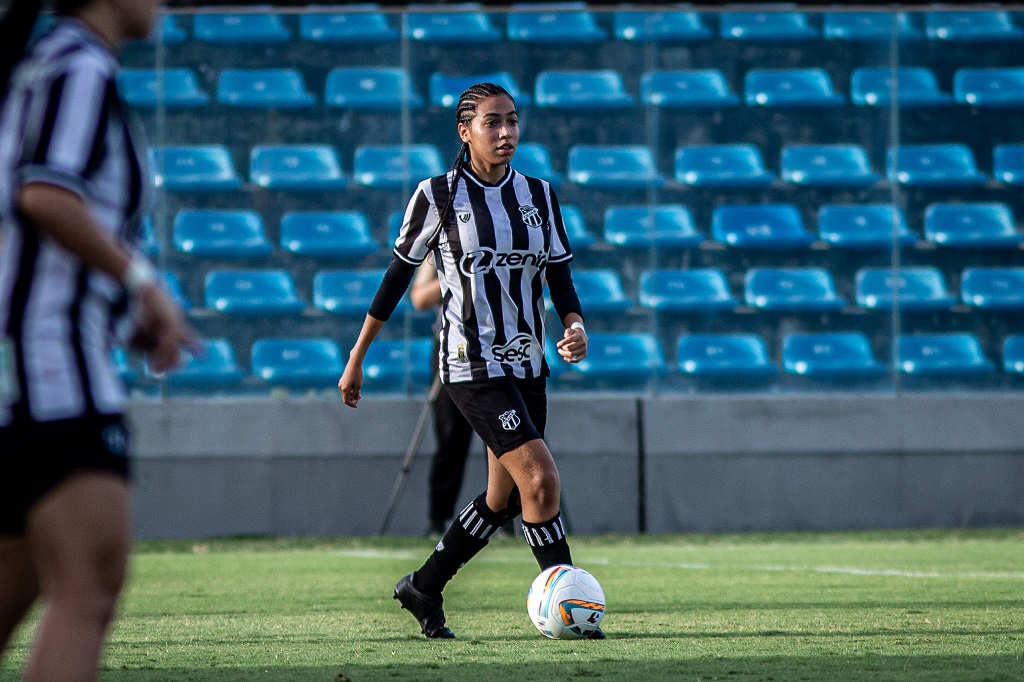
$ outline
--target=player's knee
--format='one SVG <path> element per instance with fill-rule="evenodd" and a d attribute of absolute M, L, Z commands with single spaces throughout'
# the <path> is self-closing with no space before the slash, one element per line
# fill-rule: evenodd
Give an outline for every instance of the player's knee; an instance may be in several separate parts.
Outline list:
<path fill-rule="evenodd" d="M 551 508 L 557 509 L 560 495 L 560 481 L 556 470 L 539 470 L 530 477 L 528 490 L 521 489 L 520 493 L 525 499 L 530 501 L 534 507 L 546 509 Z"/>
<path fill-rule="evenodd" d="M 123 552 L 112 548 L 77 563 L 72 562 L 52 572 L 45 581 L 44 588 L 48 600 L 59 603 L 82 619 L 102 623 L 109 623 L 112 619 L 126 579 L 127 560 Z"/>

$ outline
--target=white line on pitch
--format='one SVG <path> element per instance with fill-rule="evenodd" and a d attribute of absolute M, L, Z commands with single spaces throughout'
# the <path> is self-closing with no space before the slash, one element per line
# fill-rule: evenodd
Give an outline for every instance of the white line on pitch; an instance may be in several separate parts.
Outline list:
<path fill-rule="evenodd" d="M 671 568 L 696 571 L 722 569 L 722 570 L 756 572 L 793 572 L 839 574 L 857 576 L 880 576 L 910 578 L 941 579 L 999 579 L 1024 580 L 1024 572 L 960 572 L 912 571 L 893 569 L 872 569 L 832 566 L 786 566 L 780 565 L 722 566 L 700 563 L 678 562 L 652 562 L 624 561 L 605 558 L 589 558 L 587 564 L 598 565 L 661 568 Z M 354 558 L 401 560 L 423 559 L 426 555 L 422 552 L 375 550 L 337 550 L 332 554 Z M 481 555 L 474 561 L 486 563 L 533 563 L 533 557 L 528 555 L 521 558 Z"/>

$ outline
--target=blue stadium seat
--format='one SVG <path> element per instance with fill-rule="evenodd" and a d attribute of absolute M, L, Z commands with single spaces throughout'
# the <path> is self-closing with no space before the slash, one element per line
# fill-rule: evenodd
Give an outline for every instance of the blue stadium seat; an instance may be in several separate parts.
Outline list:
<path fill-rule="evenodd" d="M 154 224 L 151 216 L 147 215 L 142 218 L 137 241 L 136 247 L 152 259 L 159 255 L 161 248 L 160 242 L 156 233 Z"/>
<path fill-rule="evenodd" d="M 378 4 L 353 4 L 345 7 L 346 12 L 323 13 L 308 13 L 300 16 L 299 31 L 302 40 L 314 42 L 342 45 L 373 45 L 392 42 L 398 39 L 398 31 L 390 26 L 384 13 L 377 11 Z"/>
<path fill-rule="evenodd" d="M 597 110 L 619 110 L 631 108 L 635 103 L 635 98 L 626 92 L 622 77 L 617 71 L 606 69 L 589 71 L 558 71 L 554 70 L 542 71 L 538 74 L 535 83 L 535 101 L 537 106 L 556 109 L 581 111 L 591 113 Z"/>
<path fill-rule="evenodd" d="M 997 310 L 1024 310 L 1024 267 L 1005 268 L 967 267 L 963 270 L 961 281 L 961 299 L 964 304 L 984 309 Z"/>
<path fill-rule="evenodd" d="M 645 72 L 641 78 L 641 100 L 644 104 L 673 109 L 700 109 L 733 107 L 739 105 L 739 97 L 730 90 L 728 83 L 722 73 L 713 69 L 704 70 L 672 71 L 655 71 Z"/>
<path fill-rule="evenodd" d="M 226 258 L 246 258 L 267 256 L 273 252 L 273 245 L 267 240 L 262 219 L 259 214 L 251 210 L 185 210 L 178 213 L 174 220 L 173 237 L 175 248 L 181 252 L 203 257 Z"/>
<path fill-rule="evenodd" d="M 912 376 L 940 378 L 975 376 L 989 374 L 994 371 L 994 364 L 984 356 L 979 340 L 973 334 L 959 333 L 950 334 L 912 335 L 899 337 L 897 345 L 897 366 L 902 373 Z"/>
<path fill-rule="evenodd" d="M 675 178 L 678 183 L 699 187 L 732 188 L 765 187 L 775 180 L 775 175 L 766 170 L 760 150 L 755 145 L 745 144 L 725 144 L 723 145 L 689 146 L 678 148 L 675 153 Z"/>
<path fill-rule="evenodd" d="M 967 145 L 956 143 L 929 145 L 907 145 L 889 149 L 887 157 L 887 176 L 890 181 L 905 185 L 923 187 L 967 187 L 985 185 L 988 179 L 986 175 L 977 169 L 973 153 Z"/>
<path fill-rule="evenodd" d="M 184 310 L 191 310 L 192 304 L 185 295 L 180 277 L 175 272 L 169 271 L 161 271 L 160 275 L 165 288 L 173 300 Z"/>
<path fill-rule="evenodd" d="M 233 348 L 228 340 L 222 339 L 198 340 L 199 352 L 195 354 L 186 348 L 183 352 L 183 362 L 178 368 L 162 375 L 169 387 L 202 391 L 214 391 L 234 387 L 241 383 L 246 373 L 238 366 Z"/>
<path fill-rule="evenodd" d="M 205 303 L 208 308 L 221 312 L 243 316 L 265 316 L 298 314 L 306 308 L 304 302 L 297 296 L 293 279 L 288 271 L 280 270 L 231 271 L 213 270 L 205 277 Z"/>
<path fill-rule="evenodd" d="M 173 68 L 160 71 L 149 69 L 136 69 L 124 68 L 117 73 L 117 84 L 122 97 L 130 106 L 142 109 L 153 109 L 161 106 L 171 109 L 181 109 L 207 106 L 210 97 L 200 87 L 195 72 L 187 68 Z"/>
<path fill-rule="evenodd" d="M 807 17 L 803 12 L 723 12 L 720 17 L 720 34 L 722 38 L 730 39 L 764 41 L 772 42 L 812 40 L 819 37 L 817 31 L 808 24 Z"/>
<path fill-rule="evenodd" d="M 695 378 L 716 380 L 731 379 L 762 380 L 773 377 L 778 371 L 770 361 L 766 344 L 761 337 L 750 334 L 723 334 L 721 335 L 688 335 L 680 338 L 677 347 L 677 369 L 684 374 Z"/>
<path fill-rule="evenodd" d="M 1016 248 L 1024 242 L 1024 234 L 1018 232 L 1013 215 L 1006 204 L 991 202 L 986 203 L 954 204 L 935 203 L 925 209 L 924 235 L 927 240 L 938 245 L 956 248 Z"/>
<path fill-rule="evenodd" d="M 290 41 L 292 37 L 291 33 L 285 26 L 281 16 L 277 14 L 264 13 L 238 14 L 200 13 L 193 16 L 193 36 L 200 41 L 219 44 L 246 46 L 284 43 Z"/>
<path fill-rule="evenodd" d="M 546 180 L 556 189 L 560 187 L 565 177 L 555 170 L 548 148 L 542 144 L 521 142 L 517 146 L 512 165 L 517 171 L 525 175 Z"/>
<path fill-rule="evenodd" d="M 599 269 L 595 270 L 574 270 L 573 279 L 584 313 L 588 315 L 621 314 L 633 307 L 633 300 L 625 296 L 621 279 L 616 271 L 611 269 Z"/>
<path fill-rule="evenodd" d="M 369 347 L 364 362 L 365 390 L 402 390 L 407 380 L 414 386 L 421 387 L 429 385 L 434 377 L 431 368 L 431 356 L 433 352 L 433 340 L 429 338 L 386 341 L 377 340 Z"/>
<path fill-rule="evenodd" d="M 847 303 L 837 292 L 831 274 L 822 268 L 806 267 L 804 268 L 753 268 L 747 271 L 745 278 L 745 304 L 765 311 L 786 312 L 825 312 L 841 310 Z"/>
<path fill-rule="evenodd" d="M 132 367 L 127 353 L 123 347 L 117 346 L 111 350 L 111 360 L 115 370 L 122 382 L 129 388 L 133 387 L 138 383 L 139 377 L 137 370 Z"/>
<path fill-rule="evenodd" d="M 166 46 L 177 45 L 185 42 L 188 38 L 188 32 L 179 25 L 179 21 L 180 17 L 172 14 L 164 14 L 156 24 L 154 32 L 149 41 L 153 43 L 162 44 Z"/>
<path fill-rule="evenodd" d="M 962 68 L 954 74 L 954 96 L 958 103 L 984 108 L 1024 108 L 1024 68 Z"/>
<path fill-rule="evenodd" d="M 831 381 L 838 380 L 864 380 L 877 378 L 886 374 L 886 366 L 875 359 L 865 334 L 859 333 L 823 333 L 819 334 L 793 334 L 786 336 L 783 342 L 783 368 L 790 374 Z"/>
<path fill-rule="evenodd" d="M 641 305 L 663 312 L 680 313 L 696 313 L 733 310 L 740 303 L 730 292 L 725 274 L 722 270 L 715 268 L 685 270 L 647 270 L 641 274 L 639 284 L 639 300 Z"/>
<path fill-rule="evenodd" d="M 566 374 L 569 370 L 568 363 L 559 355 L 554 341 L 548 340 L 544 345 L 544 356 L 550 372 L 550 379 L 557 380 Z"/>
<path fill-rule="evenodd" d="M 751 205 L 720 206 L 714 210 L 712 221 L 712 233 L 715 241 L 740 248 L 771 250 L 788 250 L 810 247 L 815 237 L 806 231 L 799 209 L 790 204 Z"/>
<path fill-rule="evenodd" d="M 753 69 L 744 76 L 746 105 L 793 108 L 817 108 L 842 106 L 845 102 L 845 98 L 834 91 L 830 77 L 823 68 L 807 68 L 803 69 Z"/>
<path fill-rule="evenodd" d="M 516 103 L 517 108 L 529 106 L 532 102 L 530 95 L 521 91 L 511 74 L 505 71 L 463 76 L 451 76 L 436 72 L 431 76 L 429 85 L 430 97 L 430 104 L 445 108 L 455 108 L 462 93 L 474 84 L 488 82 L 501 86 L 512 96 Z"/>
<path fill-rule="evenodd" d="M 593 332 L 589 335 L 587 358 L 571 367 L 589 379 L 602 380 L 643 381 L 653 374 L 662 374 L 668 370 L 661 345 L 653 335 L 641 333 L 619 334 Z"/>
<path fill-rule="evenodd" d="M 388 236 L 387 245 L 389 249 L 393 248 L 396 243 L 399 236 L 404 219 L 404 210 L 399 210 L 391 213 L 388 218 Z"/>
<path fill-rule="evenodd" d="M 434 10 L 409 12 L 405 14 L 404 34 L 406 38 L 429 43 L 458 45 L 494 43 L 502 38 L 502 33 L 492 25 L 488 13 L 458 10 L 471 10 L 480 8 L 479 3 L 460 3 L 446 6 L 457 11 L 437 11 L 437 5 L 408 5 L 409 10 Z"/>
<path fill-rule="evenodd" d="M 219 74 L 217 89 L 217 99 L 220 104 L 236 107 L 264 109 L 299 109 L 311 107 L 316 101 L 316 96 L 306 90 L 302 75 L 297 69 L 226 69 Z"/>
<path fill-rule="evenodd" d="M 558 2 L 554 3 L 514 3 L 507 17 L 507 36 L 509 40 L 542 44 L 569 45 L 592 44 L 604 41 L 607 37 L 607 33 L 597 25 L 594 15 L 589 11 L 586 2 Z"/>
<path fill-rule="evenodd" d="M 328 73 L 325 89 L 325 103 L 330 106 L 345 108 L 360 111 L 383 112 L 400 112 L 403 108 L 416 109 L 423 108 L 423 99 L 415 91 L 407 71 L 400 68 L 377 67 L 379 68 L 364 67 L 366 68 L 334 68 Z"/>
<path fill-rule="evenodd" d="M 313 288 L 313 303 L 316 308 L 344 316 L 351 316 L 363 319 L 384 276 L 385 269 L 360 269 L 358 270 L 323 270 L 314 275 Z M 406 295 L 401 300 L 395 312 L 396 316 L 412 308 Z"/>
<path fill-rule="evenodd" d="M 290 145 L 270 146 L 258 145 L 251 150 L 250 161 L 250 181 L 260 187 L 277 190 L 323 192 L 343 189 L 348 181 L 342 170 L 336 150 L 328 145 Z"/>
<path fill-rule="evenodd" d="M 824 16 L 823 36 L 828 39 L 862 42 L 883 42 L 891 40 L 894 30 L 897 34 L 897 39 L 901 42 L 907 42 L 921 40 L 923 36 L 921 31 L 912 24 L 906 12 L 877 11 L 826 12 Z"/>
<path fill-rule="evenodd" d="M 629 191 L 660 187 L 666 182 L 657 170 L 653 153 L 648 147 L 636 145 L 574 145 L 569 151 L 567 176 L 571 182 L 596 189 Z"/>
<path fill-rule="evenodd" d="M 877 183 L 881 177 L 871 169 L 867 153 L 861 145 L 839 144 L 826 145 L 793 145 L 785 147 L 782 152 L 781 165 L 781 174 L 784 181 L 798 185 L 813 187 L 869 187 Z"/>
<path fill-rule="evenodd" d="M 903 211 L 888 204 L 858 204 L 856 205 L 825 205 L 820 209 L 818 219 L 818 236 L 821 241 L 837 247 L 853 249 L 886 249 L 892 246 L 894 225 L 900 246 L 909 246 L 917 242 L 917 237 L 909 228 Z"/>
<path fill-rule="evenodd" d="M 574 251 L 585 250 L 592 248 L 596 242 L 596 238 L 587 229 L 585 220 L 579 208 L 574 205 L 561 205 L 561 211 L 564 225 L 571 247 Z"/>
<path fill-rule="evenodd" d="M 230 191 L 240 187 L 241 180 L 235 171 L 231 154 L 225 145 L 210 145 L 154 147 L 150 149 L 150 165 L 153 170 L 156 187 L 172 192 L 204 193 Z"/>
<path fill-rule="evenodd" d="M 360 258 L 377 252 L 381 245 L 372 237 L 370 224 L 365 214 L 360 211 L 336 211 L 334 212 L 286 212 L 281 220 L 280 231 L 280 244 L 285 250 L 298 255 L 321 258 Z"/>
<path fill-rule="evenodd" d="M 604 236 L 606 242 L 613 245 L 634 248 L 647 248 L 654 246 L 667 249 L 674 248 L 691 248 L 697 246 L 704 241 L 704 236 L 695 227 L 690 209 L 682 204 L 664 204 L 652 206 L 611 206 L 606 209 Z"/>
<path fill-rule="evenodd" d="M 1024 33 L 1014 25 L 1008 13 L 1003 11 L 950 11 L 943 10 L 928 12 L 925 17 L 927 38 L 934 40 L 960 42 L 995 42 L 1020 40 Z"/>
<path fill-rule="evenodd" d="M 326 338 L 304 338 L 300 339 L 259 339 L 252 345 L 251 360 L 251 373 L 273 386 L 302 389 L 330 389 L 335 387 L 344 368 L 340 348 L 334 340 Z"/>
<path fill-rule="evenodd" d="M 1004 340 L 1002 349 L 1003 353 L 1003 368 L 1005 372 L 1018 375 L 1024 374 L 1024 335 L 1009 335 Z"/>
<path fill-rule="evenodd" d="M 993 177 L 1000 182 L 1012 185 L 1024 185 L 1024 144 L 1000 144 L 993 149 Z"/>
<path fill-rule="evenodd" d="M 851 79 L 851 99 L 854 104 L 861 106 L 890 106 L 892 102 L 892 89 L 894 77 L 899 106 L 910 108 L 947 106 L 953 103 L 952 95 L 940 91 L 935 74 L 927 67 L 901 67 L 896 69 L 894 74 L 891 68 L 862 67 L 854 70 Z"/>
<path fill-rule="evenodd" d="M 429 144 L 413 144 L 411 145 L 365 145 L 357 147 L 355 151 L 353 174 L 355 180 L 364 186 L 382 189 L 410 189 L 424 179 L 440 175 L 445 172 L 440 152 L 436 146 Z"/>
<path fill-rule="evenodd" d="M 694 12 L 675 10 L 645 11 L 621 10 L 613 14 L 613 32 L 616 39 L 644 42 L 690 42 L 710 39 L 714 34 L 703 22 L 700 15 Z"/>
<path fill-rule="evenodd" d="M 900 267 L 896 275 L 892 268 L 880 267 L 866 267 L 858 270 L 855 277 L 856 301 L 859 307 L 876 310 L 891 310 L 898 299 L 900 309 L 904 311 L 918 311 L 947 310 L 956 303 L 955 298 L 948 292 L 944 277 L 937 267 L 930 266 Z"/>

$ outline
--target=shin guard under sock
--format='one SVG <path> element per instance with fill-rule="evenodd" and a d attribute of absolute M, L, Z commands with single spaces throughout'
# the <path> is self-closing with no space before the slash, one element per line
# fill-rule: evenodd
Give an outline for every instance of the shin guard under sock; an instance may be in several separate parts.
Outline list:
<path fill-rule="evenodd" d="M 490 537 L 504 522 L 498 514 L 490 510 L 486 503 L 486 494 L 482 494 L 463 509 L 447 530 L 431 555 L 420 569 L 414 573 L 413 582 L 416 588 L 430 595 L 439 594 L 460 568 L 487 545 Z"/>
<path fill-rule="evenodd" d="M 563 523 L 560 515 L 556 515 L 554 518 L 542 523 L 536 524 L 523 521 L 524 534 L 542 571 L 553 565 L 563 564 L 572 565 L 571 555 Z"/>

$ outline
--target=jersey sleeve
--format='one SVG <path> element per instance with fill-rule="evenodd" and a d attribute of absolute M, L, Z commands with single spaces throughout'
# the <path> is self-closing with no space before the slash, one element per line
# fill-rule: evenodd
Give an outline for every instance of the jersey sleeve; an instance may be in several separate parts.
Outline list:
<path fill-rule="evenodd" d="M 69 62 L 68 67 L 39 92 L 42 101 L 28 112 L 26 140 L 18 172 L 21 185 L 38 182 L 57 185 L 84 197 L 88 181 L 100 166 L 107 151 L 105 144 L 110 109 L 117 96 L 111 74 L 101 62 L 87 56 Z"/>
<path fill-rule="evenodd" d="M 572 260 L 573 256 L 566 231 L 558 200 L 554 191 L 548 185 L 548 192 L 551 209 L 551 229 L 548 261 L 551 263 L 568 262 Z"/>
<path fill-rule="evenodd" d="M 432 199 L 429 181 L 423 181 L 417 188 L 407 207 L 400 232 L 394 248 L 394 255 L 409 264 L 418 265 L 424 261 L 429 252 L 427 243 L 433 235 L 439 224 L 437 210 Z"/>

